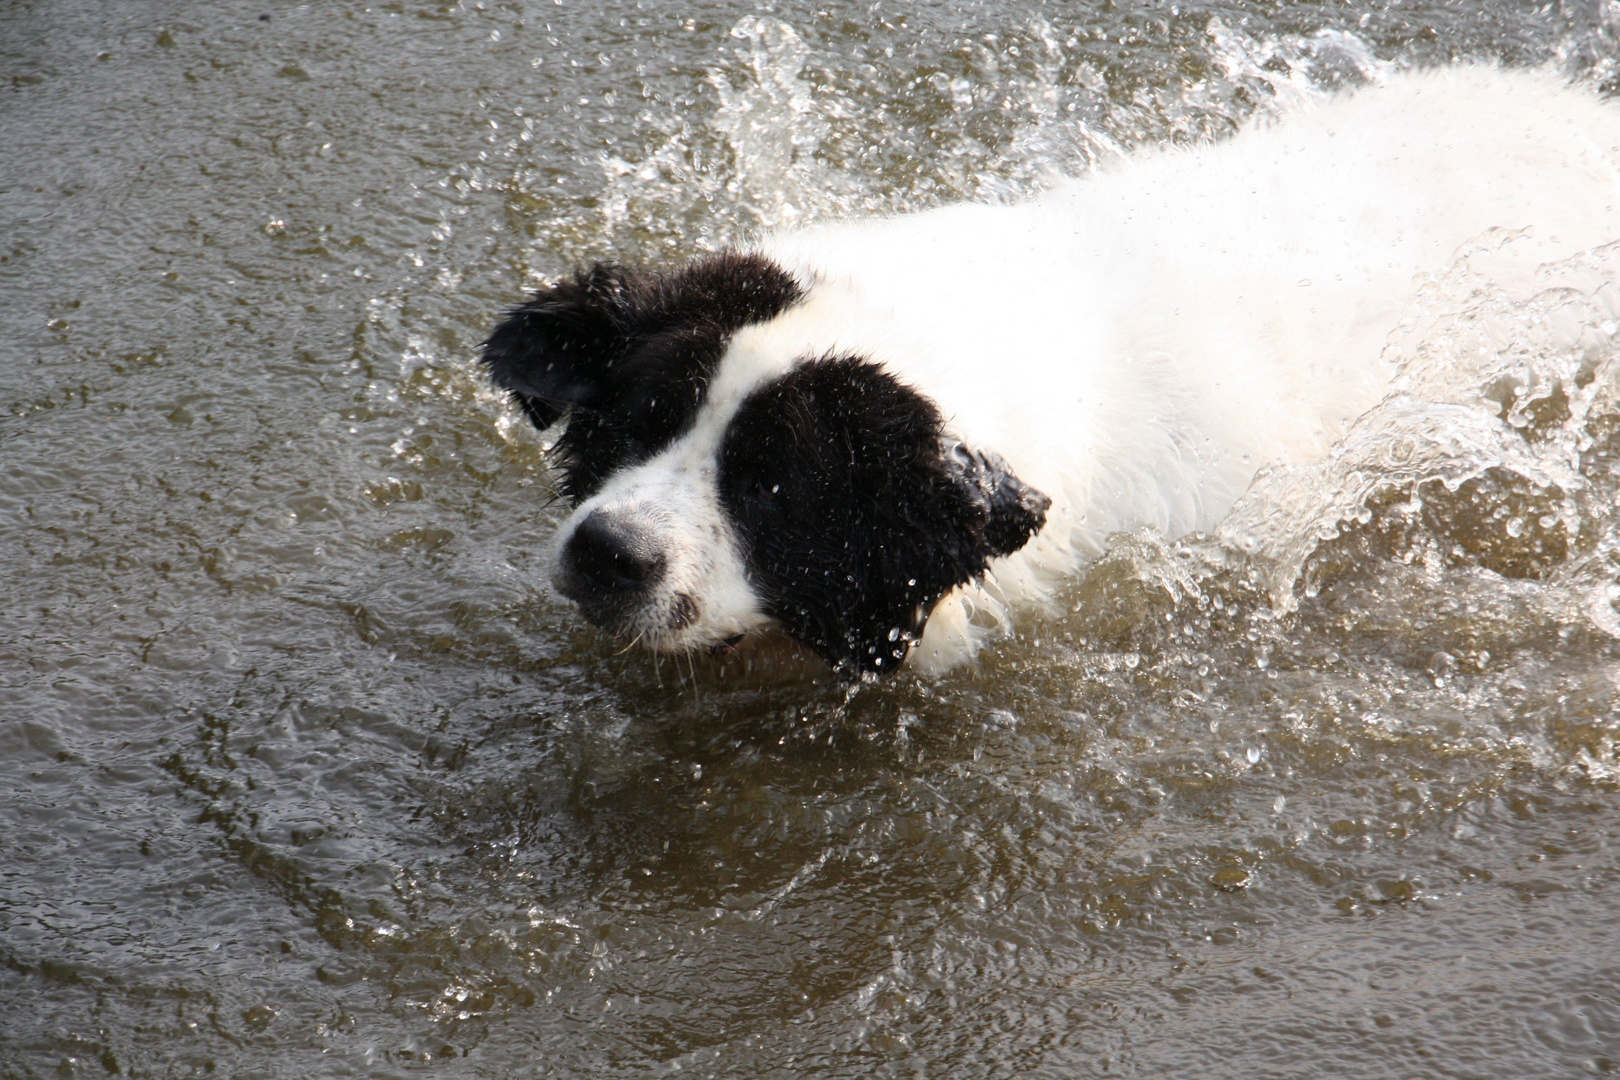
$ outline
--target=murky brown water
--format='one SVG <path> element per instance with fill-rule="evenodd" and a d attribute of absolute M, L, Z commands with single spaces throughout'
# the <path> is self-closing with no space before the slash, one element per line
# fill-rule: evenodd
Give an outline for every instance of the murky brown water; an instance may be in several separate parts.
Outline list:
<path fill-rule="evenodd" d="M 1219 536 L 1178 545 L 1129 536 L 1073 590 L 1070 617 L 1028 626 L 974 671 L 847 691 L 793 661 L 692 669 L 625 653 L 574 619 L 545 586 L 549 480 L 540 443 L 477 379 L 471 353 L 497 312 L 541 276 L 603 254 L 666 263 L 772 222 L 1021 192 L 1136 142 L 1218 135 L 1258 107 L 1398 64 L 1479 53 L 1609 79 L 1620 51 L 1597 3 L 938 5 L 585 5 L 547 2 L 379 5 L 10 3 L 0 15 L 0 1076 L 661 1075 L 1552 1077 L 1620 1070 L 1620 435 L 1612 252 L 1557 296 L 1506 305 L 1462 265 L 1428 285 L 1397 337 L 1414 361 L 1409 399 L 1377 414 L 1333 469 L 1271 477 Z M 1463 429 L 1490 435 L 1473 456 L 1433 456 Z"/>

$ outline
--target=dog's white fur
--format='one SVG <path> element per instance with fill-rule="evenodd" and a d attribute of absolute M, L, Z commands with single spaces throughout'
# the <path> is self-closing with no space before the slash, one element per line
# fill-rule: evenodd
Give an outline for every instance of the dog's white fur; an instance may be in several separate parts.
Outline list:
<path fill-rule="evenodd" d="M 615 477 L 575 511 L 560 540 L 595 507 L 635 508 L 660 522 L 672 571 L 637 629 L 657 649 L 706 645 L 765 623 L 715 492 L 716 454 L 728 421 L 748 393 L 803 359 L 844 352 L 874 360 L 938 404 L 950 435 L 1000 454 L 1018 476 L 1053 499 L 1046 525 L 1024 549 L 993 562 L 984 582 L 961 587 L 939 604 L 909 662 L 936 671 L 968 659 L 1016 608 L 1045 600 L 1056 582 L 1099 554 L 1109 533 L 1149 524 L 1172 536 L 1214 526 L 1264 465 L 1322 456 L 1354 417 L 1381 399 L 1392 375 L 1380 354 L 1409 300 L 1415 274 L 1443 269 L 1459 246 L 1496 228 L 1531 232 L 1503 249 L 1491 274 L 1499 284 L 1531 289 L 1535 265 L 1620 237 L 1620 110 L 1550 74 L 1458 67 L 1393 77 L 1386 84 L 1304 105 L 1275 123 L 1255 123 L 1217 145 L 1148 151 L 1019 206 L 958 205 L 916 215 L 806 229 L 770 236 L 755 246 L 806 286 L 805 301 L 733 336 L 694 428 L 655 458 Z M 678 631 L 667 630 L 669 604 L 681 592 L 699 599 L 700 618 Z"/>

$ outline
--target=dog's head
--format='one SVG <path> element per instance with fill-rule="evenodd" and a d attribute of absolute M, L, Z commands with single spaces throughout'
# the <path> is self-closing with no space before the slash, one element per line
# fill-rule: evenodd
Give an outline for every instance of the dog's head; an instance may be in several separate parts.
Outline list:
<path fill-rule="evenodd" d="M 870 358 L 834 351 L 770 358 L 733 356 L 732 339 L 744 328 L 768 323 L 805 299 L 805 289 L 777 264 L 759 255 L 730 253 L 703 259 L 674 274 L 658 274 L 601 264 L 538 293 L 499 324 L 483 348 L 487 370 L 541 429 L 568 420 L 555 446 L 563 493 L 575 507 L 561 531 L 554 583 L 597 624 L 662 651 L 718 646 L 774 622 L 849 678 L 897 669 L 936 604 L 950 590 L 983 574 L 990 559 L 1017 551 L 1042 527 L 1050 500 L 1018 479 L 994 453 L 950 438 L 936 404 Z"/>

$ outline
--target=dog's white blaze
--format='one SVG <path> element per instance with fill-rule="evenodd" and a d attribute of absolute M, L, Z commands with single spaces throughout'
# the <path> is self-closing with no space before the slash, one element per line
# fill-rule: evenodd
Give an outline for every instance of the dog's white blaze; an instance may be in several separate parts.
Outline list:
<path fill-rule="evenodd" d="M 803 229 L 766 238 L 756 246 L 808 289 L 804 301 L 770 322 L 738 331 L 721 361 L 694 429 L 658 457 L 611 480 L 573 519 L 602 504 L 654 511 L 668 533 L 672 574 L 648 616 L 648 642 L 663 648 L 708 643 L 765 623 L 715 488 L 716 456 L 726 425 L 748 393 L 802 361 L 840 352 L 876 361 L 938 404 L 950 435 L 1001 455 L 1017 475 L 1053 499 L 1046 526 L 1024 549 L 994 562 L 984 580 L 958 589 L 936 608 L 910 663 L 938 671 L 970 658 L 1017 608 L 1045 601 L 1055 582 L 1101 552 L 1110 532 L 1151 524 L 1172 537 L 1216 524 L 1264 465 L 1315 459 L 1386 392 L 1392 375 L 1381 354 L 1411 297 L 1414 274 L 1442 270 L 1459 246 L 1493 229 L 1531 230 L 1485 268 L 1500 286 L 1533 291 L 1535 266 L 1620 237 L 1620 110 L 1550 75 L 1461 67 L 1395 77 L 1385 86 L 1322 101 L 1269 126 L 1254 124 L 1218 145 L 1151 151 L 1017 207 L 957 206 L 905 217 Z M 703 616 L 690 628 L 660 637 L 653 624 L 681 591 L 699 600 Z"/>
<path fill-rule="evenodd" d="M 597 508 L 626 514 L 651 531 L 652 539 L 666 559 L 666 572 L 634 615 L 625 633 L 658 652 L 709 646 L 733 635 L 758 629 L 767 621 L 749 583 L 734 533 L 719 503 L 716 454 L 718 439 L 712 425 L 702 425 L 649 461 L 615 475 L 603 488 L 577 508 L 559 531 L 558 550 L 567 544 L 581 520 Z M 677 626 L 691 615 L 681 611 L 685 604 L 696 605 L 696 618 Z"/>

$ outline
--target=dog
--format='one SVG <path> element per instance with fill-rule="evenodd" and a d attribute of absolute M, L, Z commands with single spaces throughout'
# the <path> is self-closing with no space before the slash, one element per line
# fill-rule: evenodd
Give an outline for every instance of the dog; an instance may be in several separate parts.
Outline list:
<path fill-rule="evenodd" d="M 954 205 L 911 215 L 792 229 L 661 272 L 602 262 L 541 290 L 506 315 L 481 348 L 487 374 L 542 431 L 565 422 L 554 443 L 560 490 L 573 507 L 558 531 L 554 585 L 595 624 L 656 651 L 728 650 L 756 631 L 779 627 L 849 680 L 873 679 L 909 664 L 930 673 L 956 666 L 1102 551 L 1110 533 L 1151 525 L 1171 538 L 1215 525 L 1265 465 L 1320 459 L 1356 416 L 1383 398 L 1394 375 L 1382 348 L 1409 302 L 1415 274 L 1443 269 L 1459 247 L 1499 230 L 1518 236 L 1492 270 L 1499 283 L 1534 289 L 1534 266 L 1620 237 L 1620 110 L 1548 73 L 1461 66 L 1389 76 L 1383 84 L 1305 103 L 1214 144 L 1150 149 L 1016 205 Z"/>

